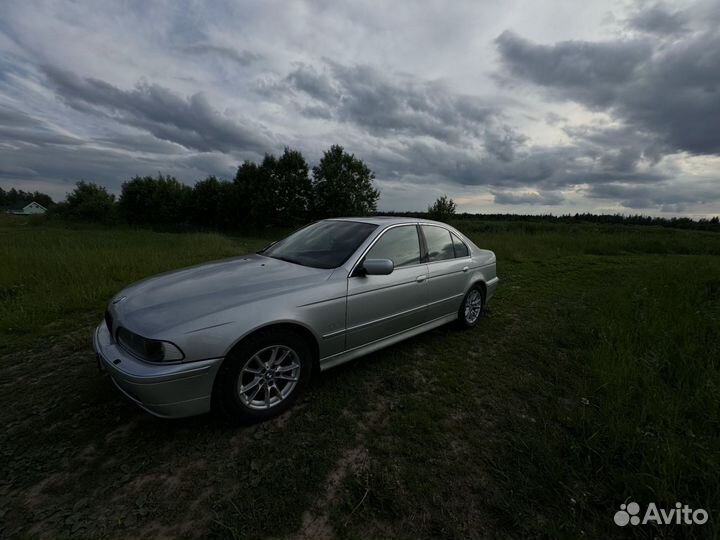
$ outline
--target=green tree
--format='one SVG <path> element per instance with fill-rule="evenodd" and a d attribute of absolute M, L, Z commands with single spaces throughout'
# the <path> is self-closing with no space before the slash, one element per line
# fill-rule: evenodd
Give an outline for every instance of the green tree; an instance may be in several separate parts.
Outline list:
<path fill-rule="evenodd" d="M 454 201 L 446 195 L 437 198 L 433 205 L 428 207 L 428 215 L 430 219 L 441 221 L 446 221 L 456 214 L 456 205 Z"/>
<path fill-rule="evenodd" d="M 68 194 L 64 203 L 58 204 L 53 212 L 67 218 L 109 224 L 115 221 L 115 196 L 107 192 L 106 188 L 91 182 L 79 181 L 73 191 Z"/>
<path fill-rule="evenodd" d="M 247 160 L 238 167 L 233 183 L 235 187 L 235 195 L 237 198 L 237 205 L 235 211 L 237 214 L 237 222 L 242 225 L 252 225 L 255 217 L 251 214 L 253 203 L 253 194 L 259 181 L 259 166 L 251 161 Z"/>
<path fill-rule="evenodd" d="M 192 189 L 171 176 L 165 176 L 160 174 L 155 178 L 149 176 L 141 177 L 136 177 L 123 184 L 119 204 L 121 213 L 128 223 L 134 225 L 175 225 L 189 222 L 188 210 L 190 199 L 192 195 Z"/>
<path fill-rule="evenodd" d="M 276 197 L 276 216 L 278 224 L 291 223 L 297 223 L 305 221 L 310 209 L 312 193 L 312 183 L 309 177 L 309 167 L 303 155 L 298 150 L 291 150 L 286 147 L 283 154 L 275 164 L 274 174 L 277 192 Z"/>
<path fill-rule="evenodd" d="M 236 188 L 232 182 L 219 180 L 214 176 L 210 176 L 205 179 L 197 182 L 193 188 L 189 204 L 189 218 L 193 224 L 203 227 L 222 229 L 229 229 L 238 224 L 238 218 L 236 205 L 237 199 L 235 192 Z"/>
<path fill-rule="evenodd" d="M 234 182 L 239 203 L 238 211 L 242 224 L 256 226 L 264 226 L 275 222 L 277 211 L 277 178 L 275 172 L 277 158 L 267 153 L 260 165 L 250 161 L 245 161 L 238 169 Z"/>
<path fill-rule="evenodd" d="M 348 153 L 340 145 L 333 145 L 323 156 L 318 165 L 313 168 L 313 211 L 316 217 L 320 218 L 341 216 L 366 215 L 375 211 L 380 192 L 373 185 L 374 174 L 363 161 Z"/>
<path fill-rule="evenodd" d="M 51 197 L 47 194 L 36 191 L 32 192 L 28 192 L 12 188 L 6 191 L 0 188 L 0 207 L 5 206 L 11 206 L 18 203 L 35 201 L 48 209 L 55 204 Z"/>

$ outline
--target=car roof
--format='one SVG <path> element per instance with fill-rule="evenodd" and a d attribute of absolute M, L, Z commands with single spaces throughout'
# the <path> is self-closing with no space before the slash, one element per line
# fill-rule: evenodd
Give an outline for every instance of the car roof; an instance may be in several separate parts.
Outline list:
<path fill-rule="evenodd" d="M 341 221 L 351 221 L 371 224 L 381 226 L 396 224 L 411 223 L 423 223 L 447 226 L 447 224 L 441 222 L 420 218 L 396 216 L 373 216 L 369 217 L 349 217 L 333 218 L 330 220 Z"/>

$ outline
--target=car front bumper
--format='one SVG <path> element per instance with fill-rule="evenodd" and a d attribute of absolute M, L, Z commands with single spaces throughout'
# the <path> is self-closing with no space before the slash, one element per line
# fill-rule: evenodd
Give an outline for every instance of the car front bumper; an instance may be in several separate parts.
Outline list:
<path fill-rule="evenodd" d="M 222 362 L 222 358 L 183 363 L 163 364 L 153 364 L 142 361 L 127 353 L 112 340 L 106 323 L 102 321 L 95 331 L 93 342 L 100 368 L 108 373 L 116 386 L 127 398 L 155 416 L 166 418 L 179 418 L 205 413 L 210 410 L 212 389 L 215 377 Z"/>

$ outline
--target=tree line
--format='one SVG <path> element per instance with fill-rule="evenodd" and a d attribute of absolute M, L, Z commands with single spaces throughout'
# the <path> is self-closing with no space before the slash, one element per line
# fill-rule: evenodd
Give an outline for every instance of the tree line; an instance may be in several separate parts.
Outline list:
<path fill-rule="evenodd" d="M 255 227 L 297 225 L 311 220 L 344 215 L 368 215 L 375 212 L 380 193 L 374 186 L 374 174 L 364 162 L 338 145 L 333 145 L 323 155 L 318 164 L 311 169 L 301 152 L 287 148 L 280 157 L 268 153 L 260 163 L 245 161 L 238 169 L 233 180 L 223 180 L 211 175 L 191 187 L 168 175 L 138 176 L 124 183 L 118 198 L 96 183 L 80 181 L 63 203 L 56 204 L 51 213 L 65 218 L 109 224 L 124 223 L 135 226 L 163 227 L 184 225 L 223 230 L 237 229 L 244 226 Z"/>
<path fill-rule="evenodd" d="M 12 188 L 7 191 L 0 187 L 0 208 L 13 206 L 20 203 L 25 203 L 35 201 L 46 208 L 50 208 L 55 203 L 49 195 L 36 191 L 33 192 L 20 190 Z"/>
<path fill-rule="evenodd" d="M 374 186 L 374 174 L 364 162 L 338 145 L 333 145 L 323 155 L 318 164 L 311 169 L 301 152 L 286 148 L 280 157 L 267 153 L 260 162 L 246 161 L 239 166 L 232 181 L 210 176 L 191 187 L 168 175 L 136 176 L 122 185 L 121 194 L 117 198 L 102 186 L 91 182 L 80 181 L 64 201 L 56 204 L 45 193 L 0 188 L 0 208 L 34 200 L 49 209 L 49 214 L 64 218 L 98 223 L 171 228 L 189 226 L 221 230 L 233 230 L 245 227 L 292 226 L 327 217 L 369 215 L 375 214 L 380 193 Z M 452 199 L 443 194 L 424 212 L 384 212 L 383 215 L 416 217 L 458 222 L 465 220 L 644 225 L 715 231 L 720 231 L 720 217 L 695 220 L 687 217 L 664 218 L 639 215 L 578 213 L 559 215 L 539 215 L 456 213 L 456 205 Z"/>
<path fill-rule="evenodd" d="M 450 213 L 453 222 L 458 223 L 465 221 L 507 222 L 548 223 L 568 224 L 589 223 L 593 224 L 658 226 L 671 228 L 716 231 L 720 232 L 720 217 L 702 218 L 697 220 L 687 217 L 673 217 L 669 218 L 641 215 L 576 213 L 559 215 L 549 214 L 516 214 L 454 213 L 454 206 Z M 443 205 L 440 197 L 433 206 L 428 208 L 428 212 L 384 212 L 383 215 L 416 217 L 421 218 L 432 216 L 431 219 L 444 219 L 436 217 L 438 210 L 442 213 Z"/>

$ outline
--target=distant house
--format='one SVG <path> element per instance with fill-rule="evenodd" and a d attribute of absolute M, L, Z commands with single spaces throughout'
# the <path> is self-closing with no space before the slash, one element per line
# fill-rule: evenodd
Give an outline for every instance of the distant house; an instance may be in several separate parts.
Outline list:
<path fill-rule="evenodd" d="M 34 201 L 29 202 L 25 201 L 23 202 L 19 202 L 14 205 L 8 207 L 2 208 L 5 213 L 17 215 L 25 215 L 44 214 L 47 210 L 45 207 Z"/>

